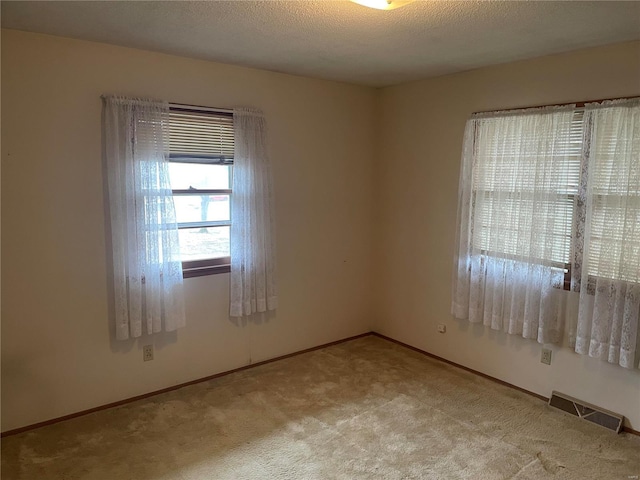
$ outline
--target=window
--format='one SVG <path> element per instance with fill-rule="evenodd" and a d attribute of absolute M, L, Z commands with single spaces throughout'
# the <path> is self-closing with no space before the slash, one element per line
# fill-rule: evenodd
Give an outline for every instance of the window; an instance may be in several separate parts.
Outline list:
<path fill-rule="evenodd" d="M 587 272 L 590 278 L 605 278 L 630 282 L 636 282 L 640 277 L 640 190 L 637 183 L 640 176 L 640 139 L 637 134 L 639 113 L 635 112 L 635 125 L 629 120 L 625 121 L 610 112 L 605 111 L 589 129 L 589 137 L 591 145 L 591 155 L 595 160 L 589 167 L 588 174 L 590 181 L 590 243 L 585 263 L 588 267 Z M 634 139 L 634 127 L 636 132 Z"/>
<path fill-rule="evenodd" d="M 473 175 L 474 221 L 472 246 L 486 256 L 508 258 L 547 265 L 562 270 L 564 274 L 563 288 L 569 289 L 574 207 L 580 182 L 584 111 L 577 110 L 560 120 L 550 115 L 546 119 L 543 114 L 533 121 L 523 117 L 495 117 L 479 120 L 476 125 L 475 160 Z"/>
<path fill-rule="evenodd" d="M 579 293 L 578 318 L 571 327 L 568 338 L 578 353 L 602 358 L 629 368 L 638 364 L 635 355 L 640 315 L 640 153 L 640 98 L 587 103 L 579 107 L 574 105 L 545 107 L 508 112 L 475 113 L 466 125 L 461 168 L 458 235 L 452 305 L 453 316 L 544 343 L 556 343 L 561 340 L 564 327 L 563 287 Z"/>
<path fill-rule="evenodd" d="M 171 106 L 169 119 L 170 141 L 170 178 L 176 212 L 184 277 L 190 277 L 230 271 L 230 240 L 232 180 L 233 172 L 234 138 L 233 117 L 231 113 L 222 113 L 202 109 Z"/>
<path fill-rule="evenodd" d="M 589 276 L 631 281 L 635 278 L 636 266 L 633 262 L 619 265 L 615 261 L 624 249 L 640 250 L 640 241 L 628 237 L 629 227 L 640 223 L 640 206 L 637 195 L 629 195 L 626 189 L 630 172 L 617 160 L 621 153 L 615 149 L 618 124 L 586 125 L 584 107 L 573 110 L 570 124 L 546 130 L 551 139 L 541 141 L 539 125 L 519 122 L 517 117 L 499 117 L 482 119 L 475 126 L 473 189 L 476 221 L 471 244 L 485 255 L 493 257 L 522 258 L 522 231 L 534 232 L 537 239 L 531 246 L 545 246 L 534 253 L 535 248 L 527 252 L 527 260 L 565 269 L 565 289 L 569 289 L 572 260 L 582 263 L 582 258 L 572 258 L 572 251 L 583 252 L 582 238 L 577 238 L 576 231 L 584 230 L 587 181 L 590 177 L 591 203 L 590 243 L 587 262 Z M 543 224 L 532 224 L 533 208 L 547 210 Z M 591 168 L 583 171 L 582 162 L 587 155 L 594 159 Z M 540 158 L 549 166 L 540 168 Z M 595 134 L 600 138 L 593 142 Z"/>

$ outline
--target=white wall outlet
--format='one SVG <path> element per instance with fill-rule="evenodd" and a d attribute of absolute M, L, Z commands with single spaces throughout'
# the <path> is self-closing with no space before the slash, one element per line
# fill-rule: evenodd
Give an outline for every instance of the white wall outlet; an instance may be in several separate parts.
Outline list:
<path fill-rule="evenodd" d="M 446 333 L 446 325 L 442 324 L 439 324 L 438 327 L 438 332 L 441 333 Z"/>
<path fill-rule="evenodd" d="M 154 356 L 153 349 L 153 345 L 147 345 L 143 346 L 143 358 L 144 362 L 153 360 Z"/>
<path fill-rule="evenodd" d="M 550 349 L 543 348 L 541 354 L 541 363 L 548 364 L 546 365 L 551 365 L 552 354 L 552 350 Z"/>

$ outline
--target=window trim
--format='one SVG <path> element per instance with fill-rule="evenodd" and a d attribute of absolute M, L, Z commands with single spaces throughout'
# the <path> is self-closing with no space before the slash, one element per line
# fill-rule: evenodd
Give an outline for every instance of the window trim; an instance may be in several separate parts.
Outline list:
<path fill-rule="evenodd" d="M 181 262 L 183 278 L 191 278 L 216 274 L 229 273 L 231 269 L 231 256 L 215 257 L 197 260 L 187 260 Z M 210 156 L 197 154 L 189 155 L 178 155 L 174 156 L 170 154 L 168 159 L 170 163 L 182 163 L 233 166 L 233 161 L 228 158 L 214 158 Z M 233 110 L 171 103 L 169 107 L 170 111 L 199 113 L 213 115 L 233 117 Z M 172 189 L 172 196 L 181 195 L 185 196 L 208 195 L 228 195 L 230 200 L 233 193 L 231 188 L 226 189 Z M 231 226 L 231 218 L 227 221 L 195 222 L 181 222 L 177 224 L 178 228 L 216 227 Z"/>

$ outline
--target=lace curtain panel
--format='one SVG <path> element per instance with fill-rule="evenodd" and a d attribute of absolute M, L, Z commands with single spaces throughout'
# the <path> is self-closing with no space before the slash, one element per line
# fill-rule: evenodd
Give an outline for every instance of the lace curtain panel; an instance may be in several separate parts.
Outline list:
<path fill-rule="evenodd" d="M 178 235 L 173 199 L 168 174 L 168 123 L 169 107 L 167 103 L 117 97 L 104 97 L 103 102 L 103 118 L 110 218 L 115 306 L 116 339 L 125 339 L 166 330 L 170 331 L 185 325 L 182 270 L 179 252 Z"/>
<path fill-rule="evenodd" d="M 569 341 L 577 352 L 631 368 L 637 366 L 638 326 L 640 319 L 640 99 L 589 104 L 583 109 L 570 106 L 473 115 L 466 125 L 459 190 L 457 251 L 454 260 L 452 315 L 544 343 L 559 343 L 563 334 L 563 286 L 579 293 L 578 317 L 569 327 Z"/>
<path fill-rule="evenodd" d="M 267 149 L 265 119 L 260 111 L 249 109 L 234 109 L 235 147 L 233 181 L 231 239 L 230 316 L 235 317 L 244 317 L 254 313 L 275 310 L 277 306 L 275 251 L 273 190 L 270 164 Z"/>
<path fill-rule="evenodd" d="M 459 193 L 457 251 L 454 261 L 454 277 L 452 311 L 454 316 L 544 343 L 556 343 L 561 339 L 563 328 L 563 299 L 564 267 L 569 258 L 573 194 L 577 189 L 579 174 L 579 152 L 572 145 L 575 119 L 573 107 L 538 109 L 534 112 L 497 112 L 493 114 L 476 114 L 468 122 L 465 131 Z"/>
<path fill-rule="evenodd" d="M 584 243 L 583 260 L 580 270 L 580 296 L 577 332 L 572 332 L 576 351 L 630 368 L 635 367 L 640 307 L 640 100 L 588 104 L 585 109 L 585 126 L 588 130 L 589 144 L 585 155 L 588 166 L 586 186 L 586 213 L 584 223 Z"/>

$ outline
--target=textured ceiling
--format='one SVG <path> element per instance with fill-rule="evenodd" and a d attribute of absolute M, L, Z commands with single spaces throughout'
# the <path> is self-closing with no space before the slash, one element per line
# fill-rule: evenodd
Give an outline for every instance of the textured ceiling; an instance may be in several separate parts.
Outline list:
<path fill-rule="evenodd" d="M 640 38 L 640 2 L 581 2 L 418 1 L 393 11 L 374 10 L 346 1 L 265 1 L 156 2 L 136 1 L 123 2 L 103 1 L 69 2 L 1 1 L 2 27 L 77 38 L 301 75 L 374 86 L 384 86 L 501 63 L 587 47 L 631 40 Z"/>

